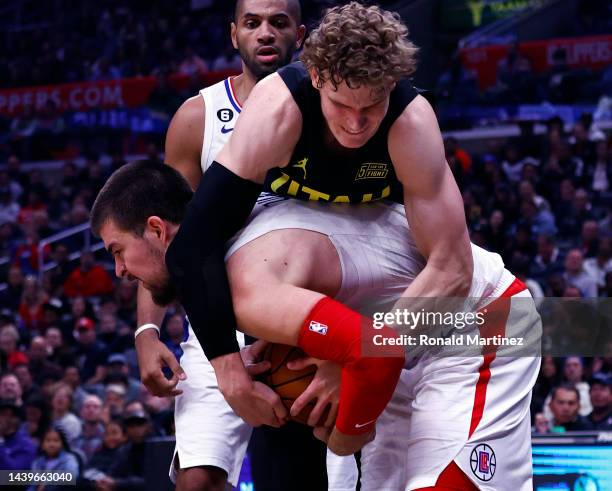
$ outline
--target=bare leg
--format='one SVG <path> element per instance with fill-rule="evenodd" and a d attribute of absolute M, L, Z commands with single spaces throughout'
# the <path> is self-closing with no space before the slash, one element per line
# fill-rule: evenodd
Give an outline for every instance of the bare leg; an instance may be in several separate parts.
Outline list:
<path fill-rule="evenodd" d="M 225 491 L 227 483 L 227 476 L 226 472 L 219 468 L 211 466 L 203 466 L 201 467 L 192 467 L 179 470 L 176 483 L 176 491 Z"/>

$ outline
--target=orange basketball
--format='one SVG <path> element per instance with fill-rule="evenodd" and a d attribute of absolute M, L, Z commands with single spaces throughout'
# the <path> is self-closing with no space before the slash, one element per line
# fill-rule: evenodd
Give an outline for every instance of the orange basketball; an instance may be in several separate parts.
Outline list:
<path fill-rule="evenodd" d="M 287 410 L 289 411 L 295 399 L 301 395 L 311 382 L 315 374 L 317 369 L 316 365 L 310 365 L 301 370 L 291 370 L 286 366 L 289 361 L 306 356 L 304 352 L 298 348 L 286 345 L 278 344 L 270 344 L 265 350 L 263 358 L 271 363 L 271 367 L 269 371 L 264 374 L 264 382 L 273 389 L 280 397 Z M 314 407 L 314 402 L 310 402 L 296 417 L 290 419 L 307 425 L 308 416 Z M 327 418 L 327 411 L 324 411 L 323 417 Z"/>

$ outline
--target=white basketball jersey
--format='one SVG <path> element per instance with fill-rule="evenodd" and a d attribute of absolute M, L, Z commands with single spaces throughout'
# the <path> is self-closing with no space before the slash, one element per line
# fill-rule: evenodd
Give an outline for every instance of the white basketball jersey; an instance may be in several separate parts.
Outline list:
<path fill-rule="evenodd" d="M 201 157 L 201 165 L 203 173 L 208 168 L 224 145 L 228 141 L 237 118 L 241 111 L 241 106 L 236 97 L 233 89 L 231 77 L 199 91 L 200 95 L 203 97 L 205 105 L 205 125 Z"/>

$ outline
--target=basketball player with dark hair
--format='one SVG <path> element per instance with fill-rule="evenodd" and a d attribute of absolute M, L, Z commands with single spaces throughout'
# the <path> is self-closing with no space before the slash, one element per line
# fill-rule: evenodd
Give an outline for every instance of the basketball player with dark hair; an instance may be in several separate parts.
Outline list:
<path fill-rule="evenodd" d="M 234 415 L 217 388 L 213 370 L 190 327 L 183 346 L 184 353 L 178 365 L 172 354 L 160 340 L 155 329 L 140 330 L 135 342 L 142 381 L 152 393 L 162 396 L 176 395 L 175 420 L 177 444 L 170 472 L 171 478 L 177 480 L 177 489 L 224 489 L 226 481 L 235 486 L 251 431 L 248 425 Z M 198 186 L 202 174 L 228 139 L 241 110 L 241 106 L 257 81 L 290 62 L 294 52 L 303 42 L 305 29 L 302 23 L 299 0 L 241 0 L 236 3 L 230 39 L 242 58 L 243 70 L 241 74 L 204 89 L 183 104 L 171 122 L 166 139 L 166 161 L 183 175 L 194 190 Z M 311 471 L 303 480 L 303 485 L 313 487 L 325 481 L 325 446 L 313 438 L 306 428 L 295 426 L 281 430 L 283 437 L 299 442 L 303 451 L 290 462 L 287 453 L 277 444 L 266 442 L 264 436 L 257 434 L 253 444 L 252 472 L 255 480 L 265 480 L 266 472 L 257 449 L 262 442 L 273 448 L 266 453 L 290 474 L 295 471 L 291 464 L 310 465 Z M 165 310 L 153 304 L 150 292 L 139 285 L 138 300 L 138 321 L 140 326 L 160 326 Z M 277 395 L 261 383 L 256 387 L 280 410 L 284 410 Z M 320 378 L 327 371 L 321 370 L 317 379 L 322 391 L 330 392 L 329 384 Z M 279 486 L 287 486 L 294 480 L 278 475 L 275 482 Z M 165 365 L 173 370 L 173 378 L 168 382 L 161 371 Z M 253 364 L 249 372 L 254 375 L 266 368 L 264 364 Z M 245 339 L 239 334 L 241 346 Z M 324 406 L 323 396 L 319 405 Z M 270 430 L 260 429 L 267 434 Z"/>
<path fill-rule="evenodd" d="M 223 264 L 223 244 L 244 224 L 262 189 L 297 198 L 358 204 L 386 197 L 402 201 L 416 244 L 428 263 L 406 290 L 405 297 L 461 297 L 473 293 L 474 263 L 458 188 L 445 161 L 441 135 L 431 107 L 404 78 L 414 72 L 415 47 L 406 39 L 407 28 L 390 12 L 353 3 L 330 10 L 308 40 L 302 56 L 303 64 L 293 64 L 270 76 L 255 87 L 230 140 L 211 165 L 165 255 L 170 275 L 204 350 L 213 365 L 224 397 L 242 418 L 253 419 L 264 408 L 253 395 L 252 384 L 245 370 L 234 335 L 236 325 Z M 377 419 L 390 399 L 399 377 L 401 357 L 373 358 L 361 356 L 361 318 L 354 311 L 324 295 L 280 281 L 275 289 L 268 288 L 264 300 L 256 292 L 256 285 L 243 276 L 232 277 L 232 259 L 228 263 L 238 324 L 245 326 L 264 339 L 300 346 L 308 355 L 342 364 L 341 398 L 335 427 L 327 441 L 331 450 L 347 454 L 366 443 Z M 430 470 L 409 467 L 412 486 L 429 487 L 449 473 L 466 471 L 465 453 L 478 437 L 502 438 L 491 433 L 477 434 L 469 423 L 465 436 L 451 438 L 452 444 L 439 451 Z M 489 264 L 500 273 L 492 291 L 508 295 L 522 292 L 495 260 Z M 422 455 L 433 448 L 432 441 L 413 435 L 408 440 L 408 455 Z M 513 484 L 528 482 L 528 468 L 522 467 Z M 469 379 L 483 370 L 481 365 L 469 366 Z M 522 373 L 532 374 L 536 362 L 521 367 Z M 462 421 L 469 421 L 469 406 L 462 406 Z M 473 409 L 472 422 L 487 421 Z M 413 412 L 411 432 L 420 427 Z M 510 456 L 504 464 L 510 469 L 515 461 Z M 444 416 L 444 400 L 436 409 Z M 323 333 L 311 326 L 326 326 Z M 247 317 L 256 309 L 260 316 Z M 492 360 L 484 359 L 487 371 Z"/>

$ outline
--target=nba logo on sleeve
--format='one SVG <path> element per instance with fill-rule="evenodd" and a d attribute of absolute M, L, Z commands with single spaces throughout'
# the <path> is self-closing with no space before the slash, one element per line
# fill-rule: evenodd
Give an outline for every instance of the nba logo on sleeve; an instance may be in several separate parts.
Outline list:
<path fill-rule="evenodd" d="M 311 321 L 309 326 L 309 330 L 322 335 L 326 335 L 327 334 L 328 326 L 324 324 L 315 321 Z"/>
<path fill-rule="evenodd" d="M 496 466 L 496 457 L 492 448 L 486 444 L 478 444 L 472 451 L 470 457 L 470 466 L 473 473 L 478 479 L 485 482 L 491 480 L 495 474 Z"/>

